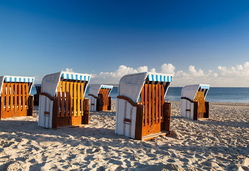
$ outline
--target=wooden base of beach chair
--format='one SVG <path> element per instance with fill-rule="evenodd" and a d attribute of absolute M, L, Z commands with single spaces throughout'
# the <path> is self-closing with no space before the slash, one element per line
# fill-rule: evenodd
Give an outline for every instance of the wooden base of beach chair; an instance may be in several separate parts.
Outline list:
<path fill-rule="evenodd" d="M 198 121 L 218 121 L 213 119 L 207 118 L 199 118 Z"/>
<path fill-rule="evenodd" d="M 14 111 L 12 110 L 10 111 L 5 111 L 1 112 L 1 120 L 3 118 L 18 117 L 23 116 L 27 116 L 27 110 Z"/>
<path fill-rule="evenodd" d="M 58 117 L 57 120 L 57 127 L 68 126 L 76 126 L 84 124 L 89 124 L 89 114 L 84 114 L 84 116 L 74 116 L 62 117 Z"/>
<path fill-rule="evenodd" d="M 159 136 L 165 136 L 171 133 L 167 131 L 162 131 L 160 132 L 159 132 L 147 135 L 142 137 L 142 141 L 144 141 L 152 139 Z"/>
<path fill-rule="evenodd" d="M 210 119 L 208 118 L 199 118 L 196 120 L 201 121 L 206 121 Z"/>
<path fill-rule="evenodd" d="M 69 126 L 69 128 L 83 128 L 87 126 L 89 126 L 89 124 L 83 124 L 79 125 Z"/>
<path fill-rule="evenodd" d="M 57 126 L 59 127 L 63 126 L 76 125 L 80 125 L 82 120 L 81 117 L 81 116 L 76 117 L 72 116 L 73 117 L 69 116 L 67 117 L 58 117 L 57 122 L 58 122 Z"/>

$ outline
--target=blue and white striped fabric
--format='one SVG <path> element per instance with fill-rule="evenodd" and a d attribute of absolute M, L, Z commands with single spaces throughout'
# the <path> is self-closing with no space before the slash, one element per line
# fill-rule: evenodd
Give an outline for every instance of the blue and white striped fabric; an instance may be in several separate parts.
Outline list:
<path fill-rule="evenodd" d="M 85 74 L 71 73 L 62 73 L 63 80 L 64 79 L 77 80 L 86 81 L 90 81 L 90 75 Z"/>
<path fill-rule="evenodd" d="M 201 89 L 209 89 L 211 87 L 208 85 L 200 85 Z"/>
<path fill-rule="evenodd" d="M 159 74 L 148 74 L 148 77 L 149 81 L 153 81 L 164 82 L 172 82 L 172 76 Z"/>
<path fill-rule="evenodd" d="M 109 89 L 113 89 L 113 86 L 109 85 L 101 85 L 101 88 Z"/>
<path fill-rule="evenodd" d="M 12 76 L 5 76 L 4 81 L 7 82 L 34 82 L 34 77 L 26 77 Z"/>

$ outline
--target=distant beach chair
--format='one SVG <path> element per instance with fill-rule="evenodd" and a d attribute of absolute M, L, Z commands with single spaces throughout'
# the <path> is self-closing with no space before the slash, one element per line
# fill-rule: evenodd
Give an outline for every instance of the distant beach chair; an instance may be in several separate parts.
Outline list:
<path fill-rule="evenodd" d="M 0 103 L 1 107 L 0 108 L 0 119 L 5 118 L 13 117 L 26 116 L 32 116 L 33 114 L 33 96 L 30 94 L 32 86 L 34 82 L 35 78 L 33 77 L 10 76 L 9 76 L 4 76 L 0 77 Z"/>
<path fill-rule="evenodd" d="M 111 110 L 111 97 L 109 97 L 110 92 L 112 91 L 113 87 L 112 85 L 104 85 L 98 84 L 100 85 L 90 85 L 89 88 L 89 92 L 88 94 L 90 102 L 90 111 L 102 111 Z"/>
<path fill-rule="evenodd" d="M 164 99 L 171 82 L 172 82 L 172 76 L 167 74 L 153 73 L 144 72 L 134 74 L 126 75 L 122 77 L 119 83 L 117 102 L 116 121 L 116 125 L 115 132 L 120 135 L 124 135 L 131 138 L 139 140 L 148 140 L 160 135 L 167 135 L 170 131 L 171 109 L 171 104 L 165 101 Z"/>
<path fill-rule="evenodd" d="M 196 84 L 194 85 L 188 85 L 182 88 L 181 97 L 181 116 L 184 117 L 191 119 L 196 120 L 204 118 L 209 118 L 209 102 L 204 101 L 210 87 L 209 85 L 201 84 Z"/>
<path fill-rule="evenodd" d="M 34 96 L 34 105 L 37 105 L 38 107 L 39 103 L 39 95 L 41 92 L 41 84 L 35 84 L 36 92 L 37 92 Z"/>
<path fill-rule="evenodd" d="M 41 92 L 39 96 L 39 115 L 38 126 L 49 128 L 55 128 L 63 126 L 67 126 L 71 125 L 73 126 L 85 124 L 89 124 L 89 99 L 84 99 L 85 91 L 90 81 L 90 75 L 77 73 L 67 72 L 62 71 L 54 74 L 46 75 L 43 79 L 41 85 Z"/>

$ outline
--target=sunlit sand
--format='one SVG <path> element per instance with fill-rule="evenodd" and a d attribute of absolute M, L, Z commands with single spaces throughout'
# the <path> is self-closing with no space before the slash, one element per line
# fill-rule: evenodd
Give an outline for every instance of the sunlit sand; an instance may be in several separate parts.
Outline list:
<path fill-rule="evenodd" d="M 115 119 L 116 103 L 114 100 L 112 106 L 112 111 L 108 112 L 91 112 L 89 126 L 82 128 L 61 127 L 56 130 L 38 127 L 37 120 L 38 111 L 34 110 L 34 117 L 24 117 L 4 119 L 0 121 L 0 170 L 102 170 L 175 170 L 244 170 L 249 169 L 249 104 L 223 103 L 210 103 L 210 118 L 204 121 L 195 121 L 185 118 L 180 117 L 180 102 L 172 102 L 172 107 L 171 128 L 172 132 L 171 136 L 161 136 L 148 141 L 144 141 L 134 140 L 127 137 L 115 134 Z"/>

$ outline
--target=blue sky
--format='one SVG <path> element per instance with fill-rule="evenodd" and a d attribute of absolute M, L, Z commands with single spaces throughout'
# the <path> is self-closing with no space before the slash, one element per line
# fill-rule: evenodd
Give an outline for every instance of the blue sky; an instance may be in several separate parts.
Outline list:
<path fill-rule="evenodd" d="M 249 86 L 249 9 L 249 1 L 162 1 L 150 1 L 146 0 L 130 1 L 114 0 L 62 1 L 19 1 L 5 0 L 0 2 L 0 56 L 1 60 L 0 75 L 36 76 L 36 83 L 39 83 L 44 75 L 68 69 L 81 73 L 93 74 L 92 83 L 117 83 L 122 74 L 142 71 L 146 70 L 160 72 L 164 71 L 174 75 L 173 86 L 180 86 L 197 82 L 206 83 L 216 86 Z"/>

